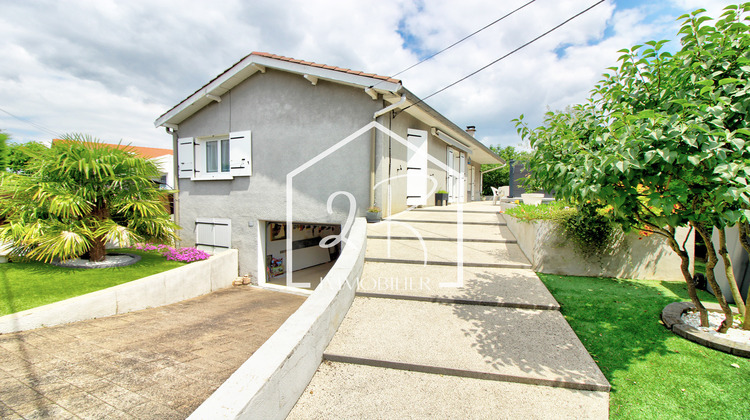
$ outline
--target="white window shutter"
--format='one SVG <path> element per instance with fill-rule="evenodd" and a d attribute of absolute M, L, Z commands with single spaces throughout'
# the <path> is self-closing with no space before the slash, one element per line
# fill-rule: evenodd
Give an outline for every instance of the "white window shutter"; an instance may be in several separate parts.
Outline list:
<path fill-rule="evenodd" d="M 239 132 L 230 133 L 230 172 L 232 176 L 252 176 L 252 148 L 251 131 L 241 131 Z"/>
<path fill-rule="evenodd" d="M 214 246 L 228 249 L 231 248 L 231 221 L 228 219 L 214 219 Z"/>
<path fill-rule="evenodd" d="M 193 177 L 195 165 L 194 162 L 195 157 L 194 154 L 194 139 L 191 137 L 185 138 L 178 139 L 178 178 L 189 178 Z"/>

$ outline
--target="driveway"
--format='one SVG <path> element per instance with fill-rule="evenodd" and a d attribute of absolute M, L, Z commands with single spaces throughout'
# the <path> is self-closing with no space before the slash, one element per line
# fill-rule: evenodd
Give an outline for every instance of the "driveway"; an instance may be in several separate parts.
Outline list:
<path fill-rule="evenodd" d="M 205 296 L 162 307 L 99 319 L 17 333 L 0 335 L 0 418 L 31 418 L 184 419 L 191 413 L 273 334 L 278 328 L 304 301 L 305 297 L 243 286 L 220 290 Z"/>

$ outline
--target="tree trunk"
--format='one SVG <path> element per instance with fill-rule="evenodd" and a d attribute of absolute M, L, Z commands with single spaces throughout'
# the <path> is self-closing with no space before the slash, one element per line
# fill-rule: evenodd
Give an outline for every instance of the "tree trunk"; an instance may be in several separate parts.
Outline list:
<path fill-rule="evenodd" d="M 686 250 L 681 247 L 674 236 L 674 232 L 665 230 L 664 232 L 667 237 L 668 243 L 672 249 L 681 259 L 681 271 L 686 282 L 689 297 L 699 313 L 700 317 L 701 326 L 709 327 L 707 310 L 698 297 L 692 274 L 690 271 L 690 257 Z"/>
<path fill-rule="evenodd" d="M 750 238 L 748 238 L 750 231 L 750 223 L 746 222 L 738 223 L 739 231 L 739 240 L 746 252 L 750 255 Z M 746 311 L 746 315 L 744 319 L 743 326 L 744 330 L 750 330 L 750 315 L 749 317 Z M 746 302 L 750 301 L 750 289 L 749 287 Z"/>
<path fill-rule="evenodd" d="M 91 247 L 89 251 L 89 260 L 92 262 L 99 262 L 105 260 L 106 250 L 106 245 L 102 237 L 98 237 L 93 239 Z"/>
<path fill-rule="evenodd" d="M 89 260 L 92 262 L 99 262 L 105 260 L 106 250 L 106 243 L 103 236 L 92 238 L 92 245 L 89 251 Z M 93 231 L 98 227 L 101 222 L 109 218 L 109 209 L 104 205 L 100 203 L 91 214 L 91 217 L 96 220 L 96 224 L 92 228 Z"/>
<path fill-rule="evenodd" d="M 717 226 L 719 237 L 719 245 L 718 254 L 721 256 L 724 263 L 725 270 L 725 274 L 731 290 L 732 296 L 738 309 L 739 314 L 744 317 L 746 314 L 746 308 L 740 291 L 733 273 L 732 263 L 728 253 L 726 242 L 726 233 L 724 228 L 719 229 Z"/>
<path fill-rule="evenodd" d="M 717 255 L 712 240 L 711 236 L 705 226 L 701 223 L 691 222 L 704 241 L 707 251 L 706 276 L 707 282 L 711 287 L 725 315 L 725 319 L 717 330 L 720 333 L 726 333 L 733 323 L 733 314 L 731 309 L 725 299 L 718 284 L 715 279 L 714 272 L 714 268 L 718 261 Z"/>

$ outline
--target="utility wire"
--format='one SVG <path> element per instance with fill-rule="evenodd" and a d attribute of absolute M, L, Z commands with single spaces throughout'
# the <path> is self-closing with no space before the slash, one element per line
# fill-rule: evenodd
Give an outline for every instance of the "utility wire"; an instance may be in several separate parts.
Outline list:
<path fill-rule="evenodd" d="M 471 77 L 524 48 L 568 23 L 574 19 L 582 15 L 605 1 L 606 0 L 601 0 L 573 16 L 549 30 L 499 58 L 462 78 L 450 84 L 406 107 L 398 112 L 402 112 L 411 107 L 425 101 L 431 97 L 436 95 Z"/>
<path fill-rule="evenodd" d="M 399 75 L 423 63 L 448 50 L 468 39 L 501 21 L 510 16 L 529 5 L 535 2 L 537 0 L 532 0 L 528 2 L 501 17 L 481 28 L 437 52 L 406 68 L 390 76 L 390 78 L 394 78 Z"/>
<path fill-rule="evenodd" d="M 1 108 L 0 107 L 0 111 L 20 121 L 24 122 L 33 126 L 40 130 L 50 134 L 55 137 L 61 137 L 59 133 L 42 125 L 17 116 Z"/>

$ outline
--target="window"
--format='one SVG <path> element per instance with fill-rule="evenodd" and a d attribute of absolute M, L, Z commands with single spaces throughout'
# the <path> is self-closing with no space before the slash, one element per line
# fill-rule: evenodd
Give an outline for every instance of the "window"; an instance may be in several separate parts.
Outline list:
<path fill-rule="evenodd" d="M 205 142 L 205 146 L 206 164 L 205 162 L 206 172 L 211 173 L 222 172 L 226 173 L 230 172 L 230 154 L 229 139 L 223 139 L 221 140 L 210 140 Z"/>
<path fill-rule="evenodd" d="M 252 176 L 251 154 L 251 131 L 244 131 L 222 135 L 194 138 L 179 138 L 178 143 L 178 169 L 180 178 L 189 178 L 193 180 L 227 180 L 237 176 Z"/>
<path fill-rule="evenodd" d="M 231 220 L 219 218 L 197 218 L 195 224 L 196 248 L 212 254 L 231 248 Z"/>

